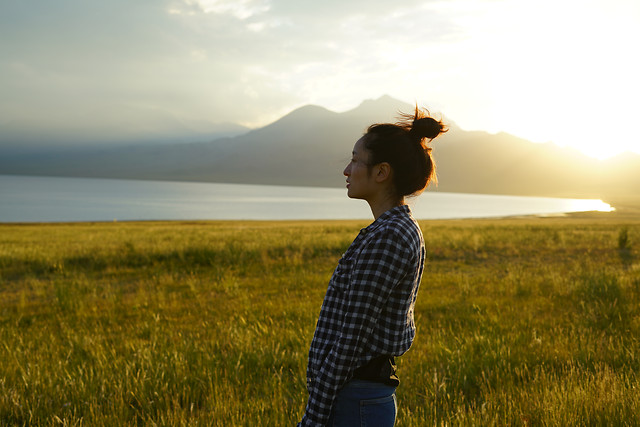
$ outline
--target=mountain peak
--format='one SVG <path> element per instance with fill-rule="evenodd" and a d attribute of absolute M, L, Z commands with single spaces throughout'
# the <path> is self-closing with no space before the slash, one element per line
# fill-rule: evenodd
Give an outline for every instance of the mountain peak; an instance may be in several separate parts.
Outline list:
<path fill-rule="evenodd" d="M 262 128 L 256 129 L 252 132 L 264 133 L 279 132 L 284 128 L 295 129 L 307 126 L 310 124 L 322 122 L 329 120 L 333 117 L 338 114 L 318 105 L 309 104 L 298 108 L 294 110 L 272 123 Z"/>
<path fill-rule="evenodd" d="M 380 97 L 381 98 L 365 100 L 357 107 L 344 113 L 348 117 L 368 125 L 375 123 L 394 122 L 397 118 L 400 112 L 410 112 L 414 110 L 411 105 L 393 98 L 387 95 Z"/>
<path fill-rule="evenodd" d="M 400 102 L 389 95 L 385 94 L 376 99 L 367 99 L 362 101 L 360 105 L 362 105 L 372 103 L 383 103 Z"/>
<path fill-rule="evenodd" d="M 386 108 L 384 109 L 392 108 L 396 108 L 399 106 L 403 108 L 410 107 L 410 104 L 404 102 L 396 99 L 388 95 L 383 95 L 376 99 L 367 99 L 360 103 L 356 110 L 361 109 L 377 109 Z"/>
<path fill-rule="evenodd" d="M 308 104 L 310 105 L 305 105 L 294 110 L 284 116 L 274 123 L 279 123 L 284 121 L 299 120 L 314 120 L 318 118 L 318 116 L 328 115 L 332 115 L 337 114 L 323 107 L 312 104 Z"/>

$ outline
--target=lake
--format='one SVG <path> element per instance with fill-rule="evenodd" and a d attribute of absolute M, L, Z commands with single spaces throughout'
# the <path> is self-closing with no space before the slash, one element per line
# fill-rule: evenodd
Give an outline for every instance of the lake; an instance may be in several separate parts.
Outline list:
<path fill-rule="evenodd" d="M 74 222 L 152 220 L 249 220 L 372 219 L 372 214 L 365 201 L 348 199 L 346 189 L 257 185 L 78 178 L 0 175 L 0 222 Z M 443 219 L 497 217 L 521 215 L 549 215 L 585 211 L 612 211 L 612 207 L 598 199 L 572 199 L 448 193 L 431 191 L 409 201 L 415 217 L 419 219 Z"/>

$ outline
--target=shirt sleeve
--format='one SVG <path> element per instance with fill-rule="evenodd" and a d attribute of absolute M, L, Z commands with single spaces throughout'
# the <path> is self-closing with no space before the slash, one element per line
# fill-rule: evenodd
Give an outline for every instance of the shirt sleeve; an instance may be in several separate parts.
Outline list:
<path fill-rule="evenodd" d="M 309 388 L 309 397 L 304 417 L 299 425 L 304 426 L 316 426 L 325 425 L 329 418 L 332 406 L 338 391 L 349 378 L 355 368 L 354 364 L 362 353 L 364 344 L 378 321 L 385 304 L 394 288 L 411 269 L 411 265 L 415 262 L 416 255 L 411 253 L 409 246 L 396 231 L 384 230 L 379 236 L 375 236 L 355 257 L 346 295 L 346 307 L 341 332 L 338 340 L 328 354 L 318 374 Z"/>

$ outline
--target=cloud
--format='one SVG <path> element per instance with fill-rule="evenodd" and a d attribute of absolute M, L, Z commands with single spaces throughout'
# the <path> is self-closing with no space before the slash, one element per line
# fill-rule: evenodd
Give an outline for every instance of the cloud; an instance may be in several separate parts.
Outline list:
<path fill-rule="evenodd" d="M 170 13 L 176 14 L 184 14 L 191 15 L 195 14 L 194 9 L 202 12 L 206 14 L 212 13 L 217 14 L 228 14 L 241 20 L 245 20 L 253 16 L 264 13 L 270 9 L 270 2 L 266 0 L 182 0 L 181 4 L 179 3 L 170 8 Z"/>

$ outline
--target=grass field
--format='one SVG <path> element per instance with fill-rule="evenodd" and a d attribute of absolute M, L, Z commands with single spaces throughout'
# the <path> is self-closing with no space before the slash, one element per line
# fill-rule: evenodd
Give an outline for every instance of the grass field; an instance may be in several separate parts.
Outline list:
<path fill-rule="evenodd" d="M 305 372 L 307 352 L 326 286 L 336 262 L 365 222 L 344 221 L 312 222 L 162 222 L 26 225 L 0 225 L 0 425 L 150 425 L 293 426 L 301 417 L 306 399 Z M 413 348 L 399 360 L 398 426 L 461 425 L 640 425 L 640 217 L 604 214 L 564 217 L 421 222 L 429 254 L 416 311 L 418 333 Z"/>

